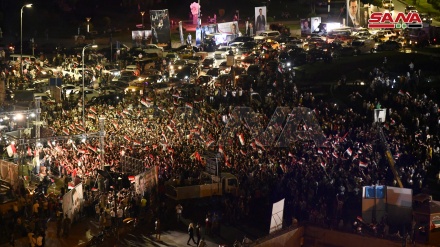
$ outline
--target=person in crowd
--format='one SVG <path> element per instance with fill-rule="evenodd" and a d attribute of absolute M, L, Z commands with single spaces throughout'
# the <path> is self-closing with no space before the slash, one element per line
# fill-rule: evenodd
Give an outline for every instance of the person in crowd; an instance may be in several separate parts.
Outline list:
<path fill-rule="evenodd" d="M 197 243 L 194 238 L 194 228 L 193 223 L 190 223 L 188 228 L 188 232 L 189 238 L 187 242 L 187 245 L 190 245 L 190 241 L 192 240 L 194 244 L 198 245 L 197 244 Z"/>

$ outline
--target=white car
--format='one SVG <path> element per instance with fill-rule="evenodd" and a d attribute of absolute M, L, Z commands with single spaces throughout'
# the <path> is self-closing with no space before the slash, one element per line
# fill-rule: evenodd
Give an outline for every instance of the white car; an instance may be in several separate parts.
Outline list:
<path fill-rule="evenodd" d="M 218 48 L 217 48 L 215 52 L 214 53 L 214 58 L 217 59 L 225 59 L 226 57 L 229 53 L 229 48 L 225 46 L 223 46 Z"/>
<path fill-rule="evenodd" d="M 104 75 L 108 75 L 108 74 L 114 77 L 120 76 L 121 72 L 119 69 L 112 65 L 104 65 L 102 68 L 102 74 Z"/>
<path fill-rule="evenodd" d="M 71 84 L 63 84 L 61 87 L 62 94 L 66 94 L 65 95 L 67 98 L 72 92 L 76 90 L 76 91 L 81 90 L 82 87 Z"/>
<path fill-rule="evenodd" d="M 86 88 L 84 90 L 84 98 L 86 102 L 94 97 L 100 96 L 100 92 L 94 89 Z M 71 93 L 73 93 L 75 98 L 80 99 L 82 99 L 82 88 L 78 89 L 80 90 L 75 90 Z"/>

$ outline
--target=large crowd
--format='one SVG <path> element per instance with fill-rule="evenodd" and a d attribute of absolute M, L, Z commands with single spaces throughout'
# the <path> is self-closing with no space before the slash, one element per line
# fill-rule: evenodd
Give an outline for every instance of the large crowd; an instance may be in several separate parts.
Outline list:
<path fill-rule="evenodd" d="M 348 215 L 349 205 L 360 201 L 362 186 L 377 184 L 397 186 L 397 182 L 391 172 L 382 144 L 378 140 L 378 132 L 383 131 L 396 164 L 396 168 L 404 187 L 413 189 L 413 194 L 417 194 L 427 187 L 427 173 L 434 157 L 439 155 L 439 126 L 438 95 L 436 91 L 418 92 L 421 75 L 414 67 L 396 83 L 392 83 L 388 77 L 386 67 L 375 68 L 366 79 L 368 85 L 364 91 L 356 91 L 343 98 L 350 104 L 333 103 L 311 92 L 303 91 L 297 86 L 291 73 L 284 73 L 260 60 L 262 71 L 245 93 L 236 94 L 243 89 L 232 84 L 219 90 L 191 89 L 189 94 L 182 95 L 176 87 L 160 94 L 152 91 L 147 94 L 126 96 L 118 105 L 98 105 L 86 108 L 85 126 L 81 119 L 82 105 L 67 109 L 60 105 L 43 106 L 42 117 L 47 126 L 41 132 L 47 143 L 37 147 L 30 145 L 31 155 L 39 155 L 41 167 L 35 172 L 64 179 L 65 190 L 71 181 L 76 184 L 83 182 L 85 186 L 85 214 L 96 216 L 103 228 L 109 227 L 127 217 L 138 217 L 142 214 L 151 220 L 164 215 L 164 183 L 171 179 L 198 181 L 206 165 L 206 159 L 217 157 L 222 170 L 235 174 L 239 180 L 239 195 L 224 198 L 222 221 L 231 223 L 250 218 L 260 209 L 260 205 L 268 205 L 283 198 L 286 199 L 286 222 L 309 221 L 333 227 L 350 225 L 354 219 Z M 111 189 L 109 179 L 97 173 L 104 163 L 113 172 L 123 172 L 122 155 L 141 160 L 145 169 L 158 167 L 159 191 L 137 195 L 132 187 Z M 282 126 L 288 126 L 291 111 L 296 107 L 305 107 L 314 113 L 324 133 L 324 141 L 319 144 L 310 139 L 294 138 L 284 140 L 284 145 L 277 147 L 273 142 L 259 139 L 256 131 L 270 125 L 268 137 L 277 140 L 282 133 Z M 52 142 L 50 137 L 63 136 L 79 136 L 85 133 L 99 133 L 99 117 L 105 117 L 105 139 L 104 150 L 100 150 L 100 142 L 97 136 Z M 35 220 L 57 214 L 61 206 L 55 197 L 41 197 L 40 205 L 49 204 L 46 211 L 36 211 Z M 253 113 L 237 114 L 236 106 L 242 106 L 252 91 L 264 96 L 262 104 L 253 104 Z M 377 108 L 387 108 L 387 118 L 384 124 L 378 125 L 373 124 L 373 111 Z M 293 133 L 316 130 L 306 124 L 283 129 Z M 278 107 L 289 107 L 286 120 L 274 115 Z M 64 227 L 61 213 L 59 226 L 68 234 L 69 219 Z M 345 90 L 344 82 L 336 86 L 333 90 Z M 42 227 L 32 229 L 36 233 L 45 232 Z M 13 224 L 21 224 L 15 216 Z M 389 226 L 393 222 L 382 222 Z"/>

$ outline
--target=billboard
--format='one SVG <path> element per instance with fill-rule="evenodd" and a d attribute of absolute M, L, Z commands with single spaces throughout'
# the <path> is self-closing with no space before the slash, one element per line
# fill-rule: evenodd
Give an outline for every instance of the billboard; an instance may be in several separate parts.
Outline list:
<path fill-rule="evenodd" d="M 347 0 L 346 5 L 347 3 L 347 19 L 346 23 L 347 26 L 356 28 L 361 26 L 360 9 L 360 0 Z"/>
<path fill-rule="evenodd" d="M 139 174 L 135 176 L 135 188 L 136 194 L 138 194 L 143 195 L 145 192 L 150 191 L 157 188 L 158 182 L 156 167 L 153 167 L 143 173 Z"/>
<path fill-rule="evenodd" d="M 266 23 L 267 25 L 266 16 L 266 6 L 263 6 L 259 7 L 255 7 L 255 25 L 254 25 L 256 33 L 258 34 L 258 33 L 266 30 Z"/>
<path fill-rule="evenodd" d="M 304 36 L 305 36 L 311 33 L 310 23 L 309 23 L 308 19 L 302 19 L 300 20 L 301 28 L 301 35 Z"/>
<path fill-rule="evenodd" d="M 63 197 L 63 204 L 62 202 L 63 211 L 64 215 L 67 215 L 72 221 L 72 222 L 79 217 L 79 213 L 81 209 L 83 202 L 83 192 L 82 183 L 80 183 L 72 189 L 66 193 Z"/>
<path fill-rule="evenodd" d="M 271 221 L 270 224 L 270 231 L 269 233 L 282 229 L 283 221 L 284 203 L 285 199 L 283 199 L 273 204 Z"/>
<path fill-rule="evenodd" d="M 313 17 L 312 16 L 310 25 L 311 31 L 312 32 L 319 31 L 319 26 L 321 22 L 321 17 Z"/>
<path fill-rule="evenodd" d="M 150 10 L 151 29 L 152 33 L 152 43 L 162 47 L 164 47 L 164 49 L 171 48 L 171 42 L 170 23 L 168 13 L 168 9 L 163 9 L 165 10 Z"/>
<path fill-rule="evenodd" d="M 217 26 L 217 30 L 219 34 L 221 34 L 218 38 L 216 34 L 216 43 L 222 44 L 226 44 L 234 39 L 239 36 L 238 23 L 237 21 L 233 22 L 218 23 Z"/>
<path fill-rule="evenodd" d="M 133 31 L 132 32 L 132 47 L 135 47 L 144 48 L 146 44 L 147 44 L 151 43 L 152 35 L 152 31 L 150 30 L 135 30 Z"/>

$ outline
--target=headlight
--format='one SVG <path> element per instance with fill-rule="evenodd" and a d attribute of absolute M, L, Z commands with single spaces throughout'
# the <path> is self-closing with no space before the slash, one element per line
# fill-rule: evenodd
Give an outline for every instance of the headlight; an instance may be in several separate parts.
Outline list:
<path fill-rule="evenodd" d="M 42 74 L 45 75 L 48 73 L 46 71 L 42 71 Z"/>
<path fill-rule="evenodd" d="M 290 67 L 291 65 L 291 63 L 289 61 L 287 64 L 287 67 Z"/>

